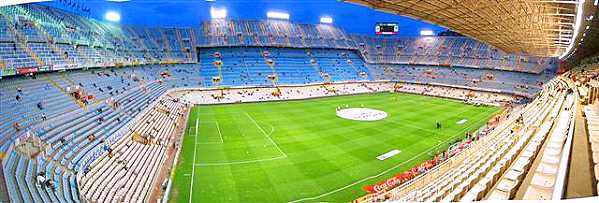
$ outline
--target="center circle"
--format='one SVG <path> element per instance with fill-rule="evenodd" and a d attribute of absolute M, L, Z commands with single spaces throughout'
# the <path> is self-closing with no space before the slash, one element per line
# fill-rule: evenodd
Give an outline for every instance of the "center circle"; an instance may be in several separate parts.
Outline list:
<path fill-rule="evenodd" d="M 336 115 L 339 117 L 346 119 L 360 121 L 375 121 L 383 119 L 387 117 L 388 115 L 386 112 L 374 109 L 366 108 L 349 108 L 345 109 L 341 109 L 336 111 Z"/>

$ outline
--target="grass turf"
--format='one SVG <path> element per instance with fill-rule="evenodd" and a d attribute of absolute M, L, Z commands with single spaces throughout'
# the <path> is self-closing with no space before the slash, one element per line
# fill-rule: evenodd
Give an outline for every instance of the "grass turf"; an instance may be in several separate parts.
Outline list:
<path fill-rule="evenodd" d="M 348 202 L 367 193 L 360 189 L 366 185 L 379 182 L 428 159 L 438 150 L 447 148 L 450 143 L 465 136 L 465 131 L 473 131 L 479 128 L 495 113 L 501 110 L 497 107 L 467 105 L 460 101 L 401 93 L 379 93 L 292 101 L 219 105 L 206 105 L 195 107 L 191 111 L 179 161 L 174 172 L 173 188 L 171 192 L 171 202 L 189 202 L 190 196 L 193 202 L 288 202 L 298 200 L 305 202 L 325 201 L 336 202 Z M 345 105 L 378 109 L 386 112 L 390 115 L 384 120 L 369 122 L 345 120 L 336 116 L 335 107 Z M 394 149 L 402 150 L 400 154 L 383 161 L 374 158 Z M 435 129 L 435 121 L 442 122 L 443 129 Z M 460 126 L 455 123 L 463 119 L 469 120 Z"/>

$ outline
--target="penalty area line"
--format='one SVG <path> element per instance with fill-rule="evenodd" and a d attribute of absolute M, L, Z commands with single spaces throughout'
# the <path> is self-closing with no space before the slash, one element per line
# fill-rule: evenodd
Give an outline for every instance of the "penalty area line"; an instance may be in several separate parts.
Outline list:
<path fill-rule="evenodd" d="M 271 161 L 275 160 L 282 159 L 286 158 L 286 156 L 277 156 L 277 157 L 262 159 L 253 160 L 241 161 L 228 162 L 216 163 L 202 163 L 194 164 L 194 166 L 215 166 L 232 165 L 245 164 L 262 162 Z"/>
<path fill-rule="evenodd" d="M 247 117 L 251 119 L 251 120 L 258 128 L 263 134 L 264 136 L 268 138 L 270 142 L 274 145 L 281 154 L 283 154 L 284 157 L 287 157 L 287 154 L 281 150 L 277 143 L 270 137 L 270 135 L 266 133 L 262 127 L 257 123 L 253 117 L 246 112 L 244 112 Z M 271 124 L 271 126 L 273 129 L 271 132 L 271 133 L 274 132 L 274 128 Z"/>
<path fill-rule="evenodd" d="M 221 143 L 225 143 L 224 142 L 221 131 L 220 129 L 218 120 L 215 121 L 215 122 L 219 135 Z"/>

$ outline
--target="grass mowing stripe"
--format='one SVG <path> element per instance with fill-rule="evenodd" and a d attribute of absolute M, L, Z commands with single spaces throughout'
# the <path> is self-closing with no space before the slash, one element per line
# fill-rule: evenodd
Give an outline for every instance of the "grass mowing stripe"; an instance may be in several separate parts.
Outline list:
<path fill-rule="evenodd" d="M 171 202 L 287 202 L 309 197 L 314 201 L 347 202 L 366 193 L 360 187 L 383 180 L 387 175 L 402 171 L 431 157 L 430 152 L 445 148 L 465 131 L 479 128 L 498 107 L 476 107 L 459 101 L 411 94 L 382 93 L 322 98 L 292 101 L 199 106 L 194 109 L 200 122 L 218 122 L 219 126 L 198 132 L 198 140 L 219 140 L 219 130 L 224 143 L 193 145 L 193 128 L 187 130 L 190 139 L 184 139 L 181 157 L 175 171 Z M 334 108 L 346 105 L 353 107 L 363 106 L 385 111 L 390 115 L 384 121 L 366 122 L 345 120 L 336 116 Z M 184 176 L 195 153 L 197 156 L 195 182 L 193 189 L 189 187 L 189 176 Z M 374 158 L 393 149 L 400 149 L 401 153 L 383 162 Z M 201 165 L 212 163 L 226 163 L 275 158 L 283 153 L 288 157 L 247 163 L 219 165 Z M 434 125 L 436 120 L 443 122 L 443 129 L 436 132 Z M 194 196 L 176 195 L 182 192 L 194 192 Z M 468 122 L 462 126 L 455 123 L 463 118 Z M 197 146 L 197 153 L 193 152 L 191 145 Z M 210 123 L 199 126 L 203 127 L 216 124 Z"/>

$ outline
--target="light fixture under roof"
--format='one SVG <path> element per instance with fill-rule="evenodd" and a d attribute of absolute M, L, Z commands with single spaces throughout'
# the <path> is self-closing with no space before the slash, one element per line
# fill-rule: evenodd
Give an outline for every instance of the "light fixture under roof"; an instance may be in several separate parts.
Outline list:
<path fill-rule="evenodd" d="M 421 30 L 420 33 L 421 36 L 430 36 L 434 35 L 434 32 L 431 30 Z"/>
<path fill-rule="evenodd" d="M 579 33 L 582 23 L 581 24 L 582 21 L 584 9 L 583 5 L 584 5 L 585 0 L 578 0 L 578 4 L 576 5 L 576 9 L 577 9 L 575 21 L 573 31 L 574 32 L 572 36 L 569 40 L 569 44 L 566 48 L 566 49 L 559 57 L 559 59 L 564 59 L 564 57 L 568 56 L 574 46 L 575 40 Z M 588 30 L 588 25 L 587 28 Z"/>
<path fill-rule="evenodd" d="M 107 0 L 105 1 L 112 2 L 120 3 L 123 2 L 127 2 L 131 0 Z"/>
<path fill-rule="evenodd" d="M 267 13 L 267 18 L 278 19 L 288 20 L 290 17 L 291 16 L 287 13 L 279 12 L 270 11 L 268 12 Z"/>
<path fill-rule="evenodd" d="M 211 7 L 210 10 L 211 18 L 214 19 L 221 19 L 226 18 L 227 14 L 227 10 L 224 8 L 217 8 Z"/>
<path fill-rule="evenodd" d="M 324 16 L 326 17 L 321 17 L 320 19 L 320 23 L 325 23 L 329 24 L 333 23 L 333 19 L 330 17 L 328 17 Z"/>
<path fill-rule="evenodd" d="M 121 18 L 120 14 L 117 12 L 113 11 L 109 11 L 105 13 L 104 18 L 109 21 L 114 22 L 119 22 Z"/>

